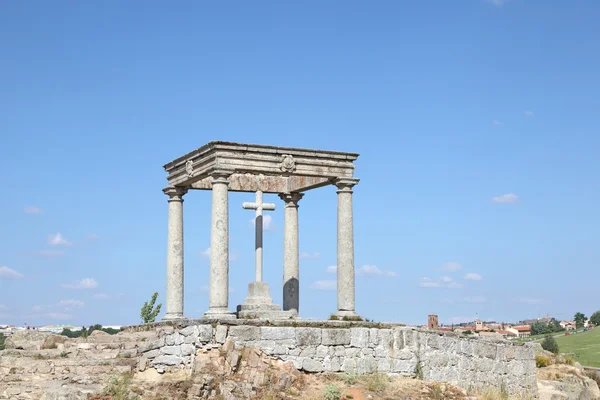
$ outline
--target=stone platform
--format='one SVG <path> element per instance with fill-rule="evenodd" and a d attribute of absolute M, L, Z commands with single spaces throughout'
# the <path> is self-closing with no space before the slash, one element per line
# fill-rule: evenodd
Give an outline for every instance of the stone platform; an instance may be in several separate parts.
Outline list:
<path fill-rule="evenodd" d="M 270 290 L 268 284 L 265 282 L 251 282 L 248 286 L 248 297 L 245 299 L 244 304 L 237 306 L 237 317 L 245 319 L 255 319 L 278 320 L 292 319 L 297 317 L 297 312 L 294 310 L 286 311 L 282 311 L 280 305 L 274 304 L 270 295 Z"/>

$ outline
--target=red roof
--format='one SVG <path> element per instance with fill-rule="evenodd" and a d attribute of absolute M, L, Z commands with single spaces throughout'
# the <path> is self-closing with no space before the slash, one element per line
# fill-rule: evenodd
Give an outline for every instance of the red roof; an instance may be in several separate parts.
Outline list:
<path fill-rule="evenodd" d="M 520 332 L 524 332 L 532 330 L 530 326 L 519 326 L 512 328 Z"/>

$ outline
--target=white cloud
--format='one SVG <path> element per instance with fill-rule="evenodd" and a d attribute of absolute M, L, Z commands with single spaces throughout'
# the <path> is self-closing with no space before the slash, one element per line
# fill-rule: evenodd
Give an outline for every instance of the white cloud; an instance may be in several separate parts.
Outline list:
<path fill-rule="evenodd" d="M 24 276 L 16 271 L 11 269 L 11 268 L 4 266 L 0 266 L 0 278 L 5 279 L 20 279 L 24 277 Z"/>
<path fill-rule="evenodd" d="M 524 114 L 526 117 L 533 117 L 534 115 L 535 114 L 531 111 L 525 111 Z"/>
<path fill-rule="evenodd" d="M 7 310 L 7 307 L 5 305 L 1 304 L 0 305 L 0 311 Z"/>
<path fill-rule="evenodd" d="M 274 231 L 275 229 L 275 224 L 273 223 L 273 219 L 271 215 L 269 214 L 264 214 L 262 219 L 263 221 L 263 231 Z M 250 220 L 250 224 L 254 226 L 255 224 L 255 218 L 254 218 Z"/>
<path fill-rule="evenodd" d="M 66 246 L 70 246 L 72 244 L 64 238 L 61 233 L 55 233 L 57 234 L 49 235 L 48 238 L 48 243 L 55 246 L 60 245 Z"/>
<path fill-rule="evenodd" d="M 464 277 L 465 280 L 471 280 L 480 281 L 483 279 L 481 275 L 476 273 L 467 273 Z"/>
<path fill-rule="evenodd" d="M 329 266 L 326 268 L 326 272 L 331 274 L 335 274 L 337 271 L 337 266 L 335 265 L 331 265 L 333 266 Z"/>
<path fill-rule="evenodd" d="M 546 301 L 544 299 L 538 298 L 517 298 L 513 300 L 520 303 L 529 304 L 542 304 Z"/>
<path fill-rule="evenodd" d="M 374 265 L 364 265 L 358 269 L 357 274 L 357 275 L 368 276 L 381 276 L 396 277 L 399 275 L 395 272 L 390 270 L 381 270 Z"/>
<path fill-rule="evenodd" d="M 205 258 L 209 258 L 210 256 L 210 247 L 206 248 L 208 249 L 203 250 L 200 254 L 201 256 Z"/>
<path fill-rule="evenodd" d="M 473 296 L 471 297 L 467 297 L 463 299 L 464 302 L 469 303 L 478 304 L 486 302 L 488 300 L 483 296 Z"/>
<path fill-rule="evenodd" d="M 40 208 L 33 206 L 27 206 L 24 208 L 24 212 L 27 214 L 34 214 L 38 215 L 43 214 L 42 208 L 41 210 Z"/>
<path fill-rule="evenodd" d="M 44 307 L 39 305 L 35 305 L 37 306 L 33 306 L 32 309 L 33 312 L 42 312 L 44 309 Z"/>
<path fill-rule="evenodd" d="M 492 123 L 497 126 L 503 125 L 501 124 L 503 123 L 498 120 L 493 120 Z"/>
<path fill-rule="evenodd" d="M 511 193 L 493 197 L 492 200 L 493 203 L 500 203 L 511 204 L 516 203 L 519 199 L 518 195 Z"/>
<path fill-rule="evenodd" d="M 72 308 L 83 308 L 86 304 L 82 301 L 74 299 L 64 299 L 66 300 L 61 300 L 58 305 L 64 307 L 68 310 Z"/>
<path fill-rule="evenodd" d="M 460 263 L 456 262 L 448 262 L 444 264 L 441 269 L 443 271 L 451 272 L 455 272 L 461 269 L 462 269 L 462 265 Z"/>
<path fill-rule="evenodd" d="M 92 296 L 94 299 L 103 300 L 109 299 L 111 297 L 107 294 L 103 293 L 97 293 Z"/>
<path fill-rule="evenodd" d="M 305 252 L 301 252 L 300 257 L 300 259 L 317 259 L 320 257 L 320 253 L 316 252 L 312 253 Z"/>
<path fill-rule="evenodd" d="M 444 276 L 438 280 L 434 280 L 428 277 L 421 278 L 419 286 L 427 288 L 451 288 L 453 289 L 458 288 L 462 288 L 462 285 L 458 283 L 451 278 L 452 277 Z"/>
<path fill-rule="evenodd" d="M 337 288 L 337 281 L 335 280 L 321 280 L 314 282 L 311 286 L 311 288 L 316 290 L 331 291 L 335 291 Z"/>
<path fill-rule="evenodd" d="M 98 287 L 98 284 L 95 279 L 91 278 L 85 278 L 80 281 L 76 283 L 72 284 L 61 284 L 62 289 L 63 288 L 70 289 L 94 289 Z"/>

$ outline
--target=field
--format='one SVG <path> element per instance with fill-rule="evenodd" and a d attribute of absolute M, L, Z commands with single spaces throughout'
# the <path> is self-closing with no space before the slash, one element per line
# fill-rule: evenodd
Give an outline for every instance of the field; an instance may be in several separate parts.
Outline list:
<path fill-rule="evenodd" d="M 556 339 L 561 353 L 573 353 L 578 355 L 578 361 L 585 366 L 600 367 L 600 326 L 587 332 L 579 333 L 575 335 L 557 337 Z"/>

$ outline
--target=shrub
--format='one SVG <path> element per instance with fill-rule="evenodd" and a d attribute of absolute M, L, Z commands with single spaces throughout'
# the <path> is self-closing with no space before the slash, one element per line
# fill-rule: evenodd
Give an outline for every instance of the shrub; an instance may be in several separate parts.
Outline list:
<path fill-rule="evenodd" d="M 542 341 L 541 345 L 544 350 L 549 351 L 555 354 L 559 354 L 559 348 L 557 343 L 555 339 L 551 336 L 546 336 L 544 340 Z"/>
<path fill-rule="evenodd" d="M 384 392 L 389 382 L 389 378 L 385 375 L 381 374 L 373 374 L 371 375 L 366 375 L 363 379 L 367 389 L 372 392 L 379 393 Z"/>
<path fill-rule="evenodd" d="M 548 357 L 541 355 L 539 355 L 535 357 L 536 362 L 536 366 L 537 368 L 541 368 L 546 367 L 550 365 L 550 360 Z"/>
<path fill-rule="evenodd" d="M 473 332 L 471 330 L 467 330 L 463 332 L 463 335 L 471 335 Z"/>
<path fill-rule="evenodd" d="M 113 377 L 110 381 L 108 385 L 105 389 L 103 394 L 106 396 L 110 396 L 110 399 L 115 400 L 138 400 L 141 398 L 130 391 L 129 387 L 131 380 L 130 376 L 124 375 L 120 377 Z"/>
<path fill-rule="evenodd" d="M 3 333 L 0 333 L 0 350 L 4 350 L 5 346 L 5 337 Z"/>
<path fill-rule="evenodd" d="M 323 398 L 325 400 L 340 400 L 341 398 L 341 393 L 339 387 L 334 385 L 328 385 L 324 387 Z"/>
<path fill-rule="evenodd" d="M 141 313 L 140 315 L 143 323 L 146 324 L 150 323 L 154 323 L 157 316 L 160 312 L 162 304 L 158 304 L 155 309 L 154 306 L 158 296 L 158 292 L 155 292 L 151 298 L 150 303 L 145 302 L 141 309 Z"/>

